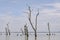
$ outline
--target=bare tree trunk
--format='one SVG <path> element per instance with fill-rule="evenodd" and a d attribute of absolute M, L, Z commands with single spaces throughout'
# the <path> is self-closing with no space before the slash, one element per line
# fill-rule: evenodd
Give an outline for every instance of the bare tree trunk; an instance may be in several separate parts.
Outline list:
<path fill-rule="evenodd" d="M 48 29 L 49 33 L 48 36 L 49 38 L 48 39 L 50 40 L 50 34 L 51 36 L 49 24 L 48 22 Z"/>
<path fill-rule="evenodd" d="M 37 17 L 39 14 L 39 9 L 38 12 L 36 16 L 35 23 L 35 40 L 37 40 Z"/>
<path fill-rule="evenodd" d="M 34 30 L 35 34 L 35 40 L 37 40 L 37 17 L 39 14 L 39 9 L 37 15 L 36 14 L 35 26 L 33 26 L 31 19 L 31 11 L 30 6 L 28 7 L 29 11 L 29 16 L 28 21 L 29 19 L 30 25 L 31 25 L 33 30 Z M 34 27 L 35 27 L 35 28 L 34 29 Z"/>
<path fill-rule="evenodd" d="M 24 26 L 25 36 L 25 40 L 28 40 L 28 29 L 26 25 Z"/>
<path fill-rule="evenodd" d="M 35 29 L 35 40 L 37 40 L 37 33 Z"/>

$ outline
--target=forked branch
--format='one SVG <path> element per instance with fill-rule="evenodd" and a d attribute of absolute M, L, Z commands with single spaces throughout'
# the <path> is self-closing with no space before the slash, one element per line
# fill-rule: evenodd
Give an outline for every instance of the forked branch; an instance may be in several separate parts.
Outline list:
<path fill-rule="evenodd" d="M 29 11 L 29 18 L 28 18 L 31 25 L 34 31 L 35 29 L 31 21 L 31 11 L 30 6 L 28 7 Z"/>

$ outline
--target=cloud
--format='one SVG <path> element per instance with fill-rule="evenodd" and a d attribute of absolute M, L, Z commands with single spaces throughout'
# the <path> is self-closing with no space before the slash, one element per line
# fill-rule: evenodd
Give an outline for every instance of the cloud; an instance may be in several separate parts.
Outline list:
<path fill-rule="evenodd" d="M 24 14 L 20 16 L 15 16 L 11 14 L 14 13 L 10 11 L 6 11 L 6 12 L 3 13 L 5 14 L 1 14 L 0 17 L 0 26 L 2 27 L 2 31 L 5 31 L 5 27 L 7 27 L 6 23 L 7 24 L 9 21 L 9 29 L 10 27 L 11 31 L 15 31 L 16 28 L 16 31 L 20 30 L 20 28 L 21 28 L 26 24 L 24 23 L 28 23 L 26 22 L 26 18 L 25 14 Z"/>
<path fill-rule="evenodd" d="M 56 8 L 60 9 L 60 3 L 55 3 L 52 5 Z"/>
<path fill-rule="evenodd" d="M 38 31 L 43 31 L 47 30 L 47 22 L 50 22 L 52 27 L 52 30 L 56 30 L 58 31 L 60 27 L 59 28 L 60 24 L 59 26 L 60 21 L 59 17 L 60 19 L 60 10 L 59 12 L 60 8 L 60 3 L 48 3 L 48 4 L 34 5 L 31 7 L 34 9 L 32 13 L 32 21 L 35 26 L 35 16 L 37 12 L 37 8 L 40 8 L 40 13 L 38 17 Z M 22 29 L 27 22 L 28 25 L 31 32 L 31 28 L 32 29 L 30 24 L 29 23 L 27 14 L 23 13 L 22 12 L 22 16 L 14 16 L 13 14 L 14 12 L 9 11 L 5 11 L 4 13 L 0 15 L 0 25 L 2 26 L 3 30 L 4 31 L 7 23 L 10 22 L 9 26 L 10 26 L 11 31 L 17 31 L 20 30 L 21 27 Z M 50 9 L 49 5 L 50 6 L 54 7 Z M 14 4 L 16 1 L 13 1 Z M 25 10 L 24 8 L 23 12 Z M 56 27 L 58 26 L 58 28 Z M 48 8 L 47 9 L 47 7 L 48 7 Z M 35 8 L 36 8 L 36 9 L 35 10 Z M 55 28 L 54 29 L 54 27 L 55 27 Z M 42 28 L 42 29 L 41 30 L 41 28 Z M 17 30 L 15 30 L 15 29 L 16 29 Z M 57 25 L 57 24 L 58 24 L 58 25 Z M 56 28 L 57 28 L 57 29 L 56 29 Z"/>
<path fill-rule="evenodd" d="M 7 25 L 6 25 L 9 21 L 9 27 L 13 32 L 16 28 L 16 31 L 21 30 L 19 29 L 23 27 L 23 25 L 25 25 L 26 18 L 22 17 L 18 16 L 20 17 L 8 16 L 4 16 L 0 17 L 0 24 L 2 27 L 4 32 L 6 26 L 7 28 Z"/>
<path fill-rule="evenodd" d="M 40 13 L 38 17 L 38 31 L 47 31 L 47 22 L 50 22 L 50 26 L 51 26 L 51 31 L 53 30 L 53 31 L 59 31 L 60 27 L 59 27 L 60 25 L 59 24 L 60 24 L 60 3 L 48 3 L 48 4 L 38 5 L 37 6 L 35 5 L 33 6 L 33 8 L 38 8 L 38 7 L 41 7 L 42 10 L 40 10 Z M 34 13 L 32 13 L 32 21 L 34 25 L 35 20 L 34 19 L 35 19 L 35 15 L 33 15 L 33 14 L 36 14 L 38 12 L 36 11 L 37 9 L 35 9 L 35 12 Z M 50 6 L 54 7 L 51 9 L 50 8 L 46 8 Z M 46 6 L 45 8 L 44 6 Z M 41 27 L 42 29 L 40 29 Z M 35 12 L 36 12 L 36 13 Z"/>
<path fill-rule="evenodd" d="M 47 8 L 44 8 L 46 7 L 42 8 L 43 9 L 39 12 L 41 13 L 45 13 L 51 15 L 55 15 L 59 16 L 60 14 L 60 10 L 59 12 L 60 8 L 60 3 L 53 3 L 49 4 L 44 4 L 44 6 L 50 6 L 55 7 L 51 9 Z M 43 6 L 42 5 L 42 7 L 43 7 Z"/>

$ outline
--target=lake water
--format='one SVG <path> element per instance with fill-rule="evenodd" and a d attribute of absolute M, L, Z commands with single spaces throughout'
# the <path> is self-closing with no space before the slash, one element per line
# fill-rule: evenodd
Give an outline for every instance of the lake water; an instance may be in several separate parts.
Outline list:
<path fill-rule="evenodd" d="M 25 35 L 21 35 L 20 33 L 16 34 L 18 33 L 13 33 L 9 36 L 10 35 L 7 36 L 3 34 L 4 35 L 0 35 L 0 40 L 25 40 Z M 38 33 L 37 38 L 37 40 L 49 40 L 49 36 L 47 35 L 45 34 L 47 33 Z M 60 40 L 60 33 L 55 33 L 55 34 L 50 36 L 50 40 Z M 34 40 L 34 34 L 30 34 L 29 36 L 29 40 Z"/>

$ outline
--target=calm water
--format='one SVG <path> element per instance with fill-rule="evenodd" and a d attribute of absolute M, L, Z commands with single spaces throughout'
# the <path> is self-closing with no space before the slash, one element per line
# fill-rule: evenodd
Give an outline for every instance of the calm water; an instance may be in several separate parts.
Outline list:
<path fill-rule="evenodd" d="M 13 34 L 13 33 L 9 36 L 7 36 L 3 34 L 4 35 L 0 35 L 0 40 L 25 40 L 25 36 L 20 34 L 16 35 L 18 34 L 16 33 Z M 47 33 L 39 33 L 37 37 L 37 40 L 49 40 L 49 36 L 47 35 L 45 34 Z M 55 33 L 55 34 L 50 36 L 50 40 L 60 40 L 60 33 Z M 30 34 L 29 36 L 29 40 L 34 40 L 34 34 Z"/>

